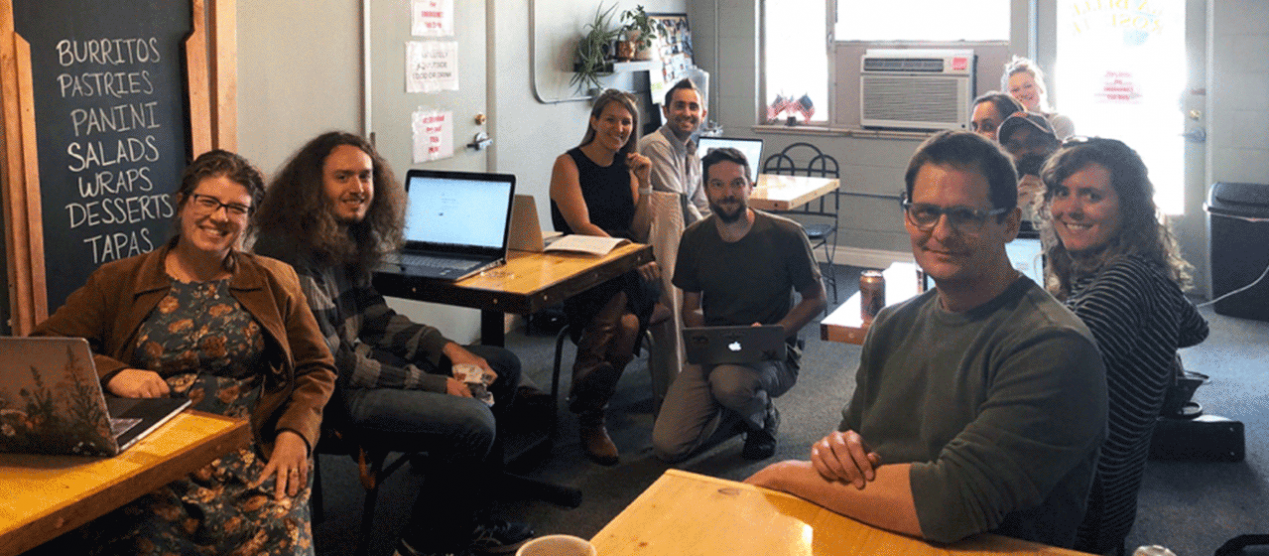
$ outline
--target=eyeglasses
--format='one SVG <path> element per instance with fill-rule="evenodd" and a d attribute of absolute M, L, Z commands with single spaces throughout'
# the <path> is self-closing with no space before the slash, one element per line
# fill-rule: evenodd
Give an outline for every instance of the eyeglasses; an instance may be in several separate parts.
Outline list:
<path fill-rule="evenodd" d="M 960 231 L 970 233 L 977 233 L 989 217 L 1007 213 L 1010 209 L 1005 208 L 985 209 L 977 209 L 963 206 L 941 207 L 936 205 L 921 203 L 914 203 L 905 200 L 902 204 L 908 221 L 920 231 L 930 231 L 935 227 L 943 215 L 947 215 L 949 224 Z"/>
<path fill-rule="evenodd" d="M 246 205 L 238 203 L 224 203 L 212 196 L 202 194 L 192 193 L 189 195 L 195 206 L 201 214 L 210 214 L 215 212 L 221 208 L 225 208 L 228 215 L 238 217 L 245 217 L 250 211 L 250 207 Z"/>

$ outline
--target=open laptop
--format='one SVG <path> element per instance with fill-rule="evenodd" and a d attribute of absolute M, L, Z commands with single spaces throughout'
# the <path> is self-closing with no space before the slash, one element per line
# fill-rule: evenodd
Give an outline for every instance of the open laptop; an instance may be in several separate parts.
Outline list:
<path fill-rule="evenodd" d="M 404 233 L 405 243 L 398 256 L 387 258 L 388 264 L 406 275 L 453 280 L 458 280 L 505 262 L 515 185 L 515 175 L 411 169 L 407 174 L 405 184 L 408 202 Z"/>
<path fill-rule="evenodd" d="M 104 396 L 87 341 L 81 338 L 36 337 L 0 337 L 0 452 L 95 456 L 112 456 L 131 446 L 191 404 L 189 398 L 121 398 Z"/>
<path fill-rule="evenodd" d="M 762 164 L 763 139 L 717 137 L 701 136 L 697 142 L 697 155 L 702 158 L 713 148 L 728 147 L 735 148 L 745 155 L 750 167 L 750 181 L 756 183 L 759 170 Z"/>
<path fill-rule="evenodd" d="M 787 346 L 783 327 L 777 325 L 745 326 L 685 327 L 682 332 L 687 362 L 698 365 L 743 364 L 767 361 L 781 361 L 785 359 Z"/>

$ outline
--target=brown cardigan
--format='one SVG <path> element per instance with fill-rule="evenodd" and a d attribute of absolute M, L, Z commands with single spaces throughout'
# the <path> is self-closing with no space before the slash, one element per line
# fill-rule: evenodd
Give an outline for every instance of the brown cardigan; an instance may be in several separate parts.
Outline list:
<path fill-rule="evenodd" d="M 336 376 L 333 359 L 308 306 L 293 268 L 277 260 L 235 251 L 235 270 L 229 282 L 230 293 L 255 319 L 266 333 L 266 350 L 262 363 L 274 372 L 266 377 L 261 395 L 252 413 L 251 422 L 255 439 L 269 456 L 278 430 L 290 430 L 302 436 L 312 449 L 318 440 L 323 408 L 332 394 Z M 54 315 L 36 327 L 32 335 L 82 337 L 90 342 L 99 378 L 104 378 L 130 367 L 140 325 L 168 292 L 170 284 L 163 265 L 169 246 L 159 250 L 106 264 L 91 274 L 86 284 L 74 292 Z M 284 377 L 280 380 L 269 380 L 270 376 Z"/>

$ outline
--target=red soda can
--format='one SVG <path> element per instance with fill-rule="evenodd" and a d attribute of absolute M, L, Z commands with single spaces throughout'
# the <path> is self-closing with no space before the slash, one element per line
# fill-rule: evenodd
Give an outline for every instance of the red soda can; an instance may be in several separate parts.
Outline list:
<path fill-rule="evenodd" d="M 871 322 L 885 305 L 885 283 L 883 273 L 877 270 L 867 270 L 862 273 L 860 278 L 861 310 L 861 316 L 864 322 Z"/>

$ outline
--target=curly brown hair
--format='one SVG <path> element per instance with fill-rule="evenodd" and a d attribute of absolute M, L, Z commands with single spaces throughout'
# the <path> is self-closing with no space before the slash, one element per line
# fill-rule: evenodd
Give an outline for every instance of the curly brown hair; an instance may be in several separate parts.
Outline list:
<path fill-rule="evenodd" d="M 1191 265 L 1181 257 L 1178 245 L 1163 214 L 1159 211 L 1154 201 L 1154 188 L 1148 176 L 1148 169 L 1138 154 L 1124 143 L 1114 139 L 1092 137 L 1068 139 L 1060 149 L 1051 156 L 1041 171 L 1040 176 L 1045 185 L 1041 230 L 1046 260 L 1045 269 L 1048 288 L 1058 299 L 1063 300 L 1069 295 L 1071 286 L 1079 277 L 1095 274 L 1105 265 L 1119 257 L 1130 255 L 1141 256 L 1162 268 L 1179 287 L 1185 289 L 1191 286 Z M 1055 231 L 1048 212 L 1056 188 L 1072 175 L 1091 164 L 1097 164 L 1109 170 L 1111 184 L 1118 196 L 1120 225 L 1119 231 L 1106 246 L 1087 256 L 1075 257 L 1065 247 Z"/>
<path fill-rule="evenodd" d="M 390 167 L 367 140 L 352 133 L 333 131 L 315 137 L 294 154 L 272 180 L 255 215 L 255 222 L 262 243 L 267 243 L 269 254 L 303 257 L 316 264 L 351 264 L 367 270 L 374 267 L 385 254 L 401 246 L 405 206 L 405 196 Z M 363 220 L 345 227 L 336 220 L 324 190 L 324 163 L 333 150 L 342 145 L 357 147 L 372 159 L 374 193 L 372 202 Z"/>

